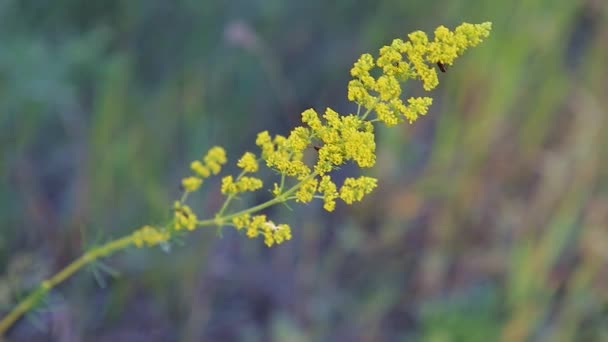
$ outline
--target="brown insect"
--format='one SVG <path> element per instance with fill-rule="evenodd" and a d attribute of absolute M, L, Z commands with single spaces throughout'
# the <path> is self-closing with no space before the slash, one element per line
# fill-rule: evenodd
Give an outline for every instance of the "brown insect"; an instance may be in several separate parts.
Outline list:
<path fill-rule="evenodd" d="M 175 211 L 176 213 L 180 213 L 182 215 L 187 219 L 191 218 L 190 217 L 188 213 L 184 210 L 181 208 L 176 208 Z"/>
<path fill-rule="evenodd" d="M 439 67 L 440 71 L 445 73 L 446 71 L 446 65 L 441 62 L 437 62 L 437 66 Z"/>

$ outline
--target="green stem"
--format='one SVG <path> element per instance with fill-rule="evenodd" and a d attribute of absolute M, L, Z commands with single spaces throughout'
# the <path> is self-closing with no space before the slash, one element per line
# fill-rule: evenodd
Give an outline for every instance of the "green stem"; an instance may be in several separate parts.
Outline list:
<path fill-rule="evenodd" d="M 376 99 L 373 105 L 369 107 L 366 111 L 361 117 L 362 120 L 365 120 L 369 114 L 370 114 L 378 100 Z"/>
<path fill-rule="evenodd" d="M 235 196 L 236 195 L 232 194 L 230 196 L 229 194 L 221 208 L 216 215 L 216 217 L 221 217 L 225 211 L 232 200 Z M 237 181 L 241 179 L 247 172 L 243 170 L 237 177 L 235 181 Z"/>
<path fill-rule="evenodd" d="M 289 196 L 300 188 L 301 185 L 307 180 L 316 177 L 318 174 L 315 172 L 309 175 L 309 176 L 292 187 L 280 195 L 272 199 L 253 207 L 234 213 L 221 217 L 219 216 L 213 219 L 202 220 L 196 223 L 200 226 L 207 226 L 218 225 L 218 222 L 224 223 L 229 220 L 233 218 L 247 214 L 251 214 L 276 204 L 284 202 L 289 199 Z"/>
<path fill-rule="evenodd" d="M 27 312 L 31 310 L 50 290 L 56 287 L 85 266 L 93 262 L 102 257 L 108 256 L 126 248 L 134 244 L 132 236 L 130 234 L 126 236 L 94 248 L 84 254 L 57 273 L 52 277 L 44 281 L 26 297 L 17 304 L 0 322 L 0 341 L 8 329 L 20 318 Z M 317 176 L 317 173 L 313 173 L 304 180 L 298 183 L 280 195 L 268 201 L 258 205 L 223 217 L 219 216 L 213 219 L 204 220 L 198 222 L 198 226 L 211 226 L 216 225 L 220 222 L 225 222 L 235 217 L 256 212 L 289 199 L 291 194 L 298 190 L 304 181 Z M 221 212 L 226 209 L 229 199 L 220 211 Z"/>
<path fill-rule="evenodd" d="M 75 260 L 52 277 L 44 281 L 31 293 L 26 297 L 3 318 L 0 322 L 0 339 L 15 322 L 27 312 L 31 310 L 49 291 L 61 283 L 85 266 L 95 261 L 99 258 L 107 256 L 126 248 L 133 244 L 132 236 L 130 235 L 109 242 L 101 246 L 94 248 Z"/>

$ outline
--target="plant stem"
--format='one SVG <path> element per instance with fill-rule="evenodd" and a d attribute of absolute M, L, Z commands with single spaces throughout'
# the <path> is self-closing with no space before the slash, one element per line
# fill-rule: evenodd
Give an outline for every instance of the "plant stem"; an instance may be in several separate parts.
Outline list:
<path fill-rule="evenodd" d="M 31 293 L 26 297 L 3 318 L 0 322 L 0 341 L 3 334 L 22 316 L 33 308 L 45 294 L 64 281 L 80 269 L 98 259 L 112 254 L 118 251 L 126 248 L 133 244 L 132 236 L 130 235 L 109 242 L 105 244 L 94 248 L 87 252 L 64 268 L 49 279 L 44 281 Z"/>
<path fill-rule="evenodd" d="M 309 176 L 292 187 L 280 195 L 272 199 L 253 207 L 234 213 L 221 217 L 199 221 L 198 220 L 197 225 L 202 226 L 209 226 L 216 225 L 220 222 L 226 222 L 226 221 L 239 216 L 256 212 L 271 206 L 288 200 L 290 195 L 300 188 L 300 187 L 305 181 L 318 175 L 315 171 Z"/>
<path fill-rule="evenodd" d="M 109 242 L 101 246 L 95 247 L 84 254 L 50 278 L 41 282 L 39 286 L 26 297 L 17 304 L 0 322 L 0 341 L 2 341 L 2 337 L 13 324 L 27 312 L 31 310 L 49 291 L 57 286 L 85 266 L 93 262 L 102 257 L 108 256 L 126 248 L 134 244 L 133 239 L 131 234 Z M 226 216 L 200 221 L 196 224 L 200 226 L 208 226 L 217 225 L 218 220 L 225 222 L 235 217 L 256 212 L 289 199 L 291 194 L 295 192 L 303 183 L 306 179 L 316 177 L 317 173 L 313 173 L 280 195 L 268 201 L 258 205 Z M 225 210 L 229 201 L 227 200 L 221 211 Z"/>

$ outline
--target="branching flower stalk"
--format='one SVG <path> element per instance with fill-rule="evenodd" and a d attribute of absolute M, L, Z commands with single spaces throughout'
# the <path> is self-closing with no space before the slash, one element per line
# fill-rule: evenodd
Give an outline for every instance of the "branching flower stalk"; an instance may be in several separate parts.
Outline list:
<path fill-rule="evenodd" d="M 191 174 L 182 180 L 183 196 L 173 204 L 173 218 L 164 226 L 145 225 L 128 235 L 93 248 L 52 277 L 44 281 L 7 314 L 0 322 L 0 336 L 4 334 L 21 316 L 31 310 L 48 292 L 85 266 L 101 258 L 130 247 L 152 247 L 170 242 L 177 235 L 203 227 L 231 227 L 251 238 L 261 237 L 268 247 L 280 244 L 292 238 L 291 227 L 286 224 L 276 224 L 259 212 L 271 206 L 292 201 L 306 203 L 316 199 L 322 200 L 324 209 L 330 212 L 334 210 L 337 198 L 348 204 L 360 201 L 377 186 L 377 179 L 368 176 L 348 177 L 339 187 L 332 178 L 332 172 L 346 163 L 352 163 L 363 169 L 373 167 L 376 161 L 374 123 L 381 122 L 390 127 L 406 121 L 412 123 L 420 116 L 426 114 L 432 102 L 431 97 L 410 97 L 403 101 L 401 84 L 411 79 L 420 80 L 424 89 L 429 92 L 439 84 L 435 65 L 448 66 L 468 48 L 476 46 L 490 34 L 491 22 L 479 24 L 462 24 L 452 31 L 442 26 L 436 28 L 433 41 L 422 31 L 410 33 L 407 40 L 396 39 L 389 45 L 382 47 L 377 58 L 365 53 L 357 60 L 351 70 L 352 79 L 348 85 L 348 99 L 357 105 L 357 113 L 342 115 L 330 108 L 325 109 L 321 117 L 314 109 L 307 109 L 301 115 L 303 125 L 294 128 L 287 136 L 278 135 L 272 136 L 267 130 L 258 134 L 255 143 L 259 148 L 259 154 L 245 152 L 235 164 L 242 170 L 237 176 L 227 175 L 221 179 L 221 191 L 226 200 L 213 218 L 201 220 L 187 203 L 188 195 L 199 190 L 209 177 L 219 174 L 227 161 L 225 149 L 213 146 L 204 157 L 191 163 Z M 260 163 L 273 170 L 280 178 L 268 188 L 273 197 L 267 201 L 247 209 L 235 210 L 231 206 L 239 194 L 258 191 L 264 189 L 264 182 L 254 175 L 260 170 Z"/>

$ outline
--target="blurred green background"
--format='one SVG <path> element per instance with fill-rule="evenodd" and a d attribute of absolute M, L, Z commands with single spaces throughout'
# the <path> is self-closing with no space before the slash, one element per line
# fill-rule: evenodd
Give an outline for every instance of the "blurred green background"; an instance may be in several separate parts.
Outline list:
<path fill-rule="evenodd" d="M 167 252 L 160 249 L 127 251 L 105 261 L 118 275 L 99 267 L 78 273 L 10 331 L 10 340 L 23 341 L 607 341 L 608 330 L 608 6 L 605 0 L 557 1 L 542 0 L 486 1 L 310 1 L 80 0 L 0 0 L 0 311 L 3 315 L 28 290 L 92 246 L 123 235 L 144 224 L 162 222 L 179 190 L 179 180 L 188 173 L 189 161 L 200 157 L 212 145 L 224 145 L 233 161 L 251 146 L 259 130 L 285 134 L 298 123 L 301 110 L 330 106 L 343 113 L 355 110 L 345 97 L 350 67 L 356 58 L 416 29 L 431 31 L 441 23 L 452 28 L 462 22 L 493 21 L 493 32 L 486 42 L 465 54 L 441 78 L 430 114 L 413 124 L 378 131 L 378 164 L 370 173 L 379 179 L 379 188 L 361 204 L 326 214 L 318 203 L 268 210 L 275 222 L 288 222 L 294 229 L 294 240 L 272 249 L 227 230 L 220 240 L 214 230 L 198 231 Z M 211 216 L 221 203 L 216 183 L 208 182 L 205 191 L 190 202 L 197 211 Z"/>

